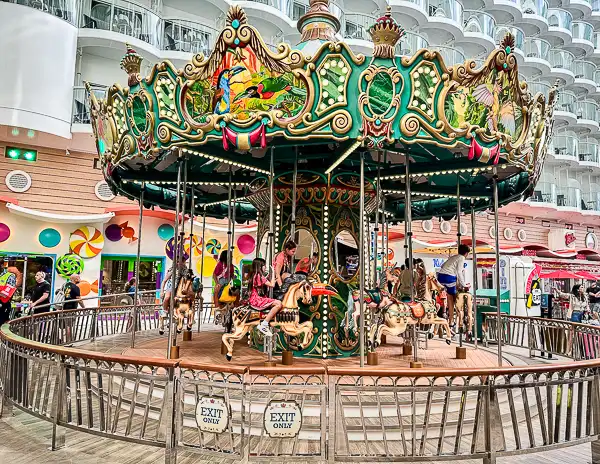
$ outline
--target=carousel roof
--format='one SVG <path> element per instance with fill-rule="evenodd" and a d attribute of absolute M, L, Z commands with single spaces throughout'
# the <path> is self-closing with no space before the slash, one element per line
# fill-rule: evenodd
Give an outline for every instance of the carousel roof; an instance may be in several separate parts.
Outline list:
<path fill-rule="evenodd" d="M 530 95 L 525 82 L 519 82 L 513 37 L 509 34 L 479 69 L 473 60 L 449 68 L 438 52 L 424 49 L 409 57 L 394 55 L 395 45 L 404 33 L 388 11 L 368 30 L 374 43 L 373 56 L 355 55 L 346 43 L 332 41 L 337 24 L 326 9 L 328 1 L 314 0 L 307 15 L 298 22 L 303 36 L 298 51 L 283 43 L 271 51 L 238 5 L 230 8 L 225 25 L 210 56 L 197 55 L 179 71 L 168 60 L 155 65 L 147 77 L 140 76 L 142 58 L 129 47 L 121 65 L 128 74 L 128 88 L 113 85 L 102 102 L 90 94 L 93 127 L 105 177 L 114 192 L 136 199 L 144 188 L 146 205 L 174 209 L 178 160 L 187 159 L 187 182 L 193 186 L 197 205 L 215 217 L 225 216 L 228 187 L 233 184 L 238 206 L 237 219 L 254 219 L 259 205 L 254 199 L 265 186 L 273 154 L 276 189 L 285 185 L 297 160 L 299 172 L 328 187 L 342 179 L 359 191 L 358 170 L 363 155 L 371 189 L 379 167 L 382 189 L 386 196 L 386 211 L 392 219 L 404 218 L 405 164 L 409 161 L 413 219 L 455 215 L 457 207 L 456 192 L 459 183 L 462 208 L 485 209 L 491 207 L 491 178 L 497 171 L 500 205 L 530 195 L 540 173 L 552 128 L 556 88 L 551 90 L 548 102 L 542 94 Z"/>

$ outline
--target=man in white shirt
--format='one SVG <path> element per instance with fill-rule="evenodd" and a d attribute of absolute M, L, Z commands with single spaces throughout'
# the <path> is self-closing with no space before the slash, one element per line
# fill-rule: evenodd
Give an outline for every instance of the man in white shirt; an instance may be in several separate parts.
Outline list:
<path fill-rule="evenodd" d="M 458 254 L 451 257 L 443 264 L 437 275 L 439 283 L 446 288 L 448 296 L 449 323 L 453 325 L 454 317 L 455 299 L 457 292 L 469 287 L 465 280 L 464 268 L 466 258 L 470 252 L 470 247 L 462 243 L 458 248 Z"/>

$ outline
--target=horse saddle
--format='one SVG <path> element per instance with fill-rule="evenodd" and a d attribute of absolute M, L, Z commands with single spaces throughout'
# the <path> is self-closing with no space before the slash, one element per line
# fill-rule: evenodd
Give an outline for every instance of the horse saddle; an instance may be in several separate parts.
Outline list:
<path fill-rule="evenodd" d="M 407 303 L 411 310 L 413 318 L 416 319 L 421 319 L 425 314 L 425 309 L 423 303 L 418 301 L 413 301 L 415 302 L 409 302 Z"/>
<path fill-rule="evenodd" d="M 192 302 L 192 298 L 186 297 L 177 297 L 176 295 L 175 300 L 175 302 L 181 304 L 189 304 Z"/>

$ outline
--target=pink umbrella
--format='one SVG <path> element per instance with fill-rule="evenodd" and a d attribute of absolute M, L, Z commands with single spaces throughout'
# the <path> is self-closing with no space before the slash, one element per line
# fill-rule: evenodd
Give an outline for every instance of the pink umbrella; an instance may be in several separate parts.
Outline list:
<path fill-rule="evenodd" d="M 577 274 L 586 280 L 591 280 L 593 281 L 600 280 L 600 278 L 597 276 L 593 274 L 586 271 L 578 271 Z"/>

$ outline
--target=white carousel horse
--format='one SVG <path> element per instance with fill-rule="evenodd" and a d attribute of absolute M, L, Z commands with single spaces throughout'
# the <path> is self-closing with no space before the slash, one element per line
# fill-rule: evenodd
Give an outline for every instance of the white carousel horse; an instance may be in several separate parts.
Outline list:
<path fill-rule="evenodd" d="M 397 336 L 405 332 L 408 326 L 418 324 L 429 325 L 433 328 L 440 326 L 444 328 L 446 336 L 446 344 L 451 345 L 452 334 L 447 320 L 437 316 L 437 307 L 432 299 L 431 292 L 435 283 L 434 279 L 436 275 L 430 274 L 427 277 L 425 299 L 409 303 L 401 302 L 394 299 L 394 303 L 384 308 L 381 312 L 378 323 L 376 328 L 372 328 L 369 340 L 372 345 L 376 347 L 381 343 L 381 339 L 383 335 Z M 430 329 L 429 338 L 433 338 L 433 333 Z"/>
<path fill-rule="evenodd" d="M 312 303 L 312 284 L 307 280 L 290 285 L 282 300 L 282 308 L 270 323 L 270 327 L 278 327 L 286 334 L 293 337 L 303 334 L 302 341 L 299 346 L 302 349 L 309 345 L 313 338 L 313 324 L 310 320 L 300 324 L 298 301 L 301 300 L 304 304 L 308 305 Z M 247 304 L 232 309 L 233 333 L 225 333 L 222 337 L 222 341 L 227 348 L 227 352 L 226 357 L 229 362 L 232 359 L 234 342 L 241 339 L 260 323 L 262 319 L 261 315 L 269 312 L 271 308 L 263 309 L 255 308 Z"/>
<path fill-rule="evenodd" d="M 193 288 L 193 284 L 194 276 L 192 270 L 186 270 L 180 277 L 176 288 L 174 306 L 174 315 L 177 319 L 177 332 L 181 333 L 185 318 L 187 318 L 187 330 L 190 331 L 193 325 L 195 316 L 195 309 L 194 302 L 196 294 Z M 169 314 L 161 310 L 159 313 L 159 334 L 164 334 L 164 323 Z"/>

